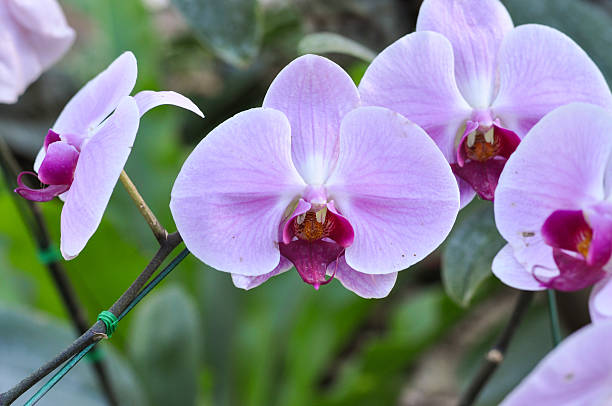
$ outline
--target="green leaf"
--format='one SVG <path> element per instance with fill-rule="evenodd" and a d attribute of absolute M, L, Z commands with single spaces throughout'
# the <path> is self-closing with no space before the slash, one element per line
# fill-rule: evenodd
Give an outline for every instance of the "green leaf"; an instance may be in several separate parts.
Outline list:
<path fill-rule="evenodd" d="M 371 62 L 377 54 L 363 45 L 355 41 L 338 34 L 329 32 L 321 32 L 307 35 L 298 43 L 298 51 L 301 55 L 310 53 L 317 54 L 336 53 L 349 55 L 367 62 Z"/>
<path fill-rule="evenodd" d="M 53 357 L 76 338 L 72 329 L 44 315 L 8 308 L 0 307 L 0 363 L 0 392 L 8 389 L 41 365 Z M 86 358 L 78 364 L 43 398 L 42 404 L 54 405 L 103 406 L 107 404 L 104 395 L 100 392 L 99 385 Z M 124 405 L 145 405 L 144 396 L 132 372 L 124 361 L 106 344 L 97 349 L 103 353 L 115 392 Z M 31 396 L 46 379 L 20 397 L 20 404 Z"/>
<path fill-rule="evenodd" d="M 141 377 L 149 398 L 149 405 L 194 405 L 198 396 L 199 369 L 198 369 L 202 340 L 196 306 L 190 297 L 177 285 L 160 291 L 153 292 L 137 309 L 135 318 L 131 327 L 129 345 L 129 352 Z"/>
<path fill-rule="evenodd" d="M 447 294 L 460 305 L 467 306 L 481 283 L 491 275 L 491 264 L 494 257 L 505 243 L 498 233 L 495 225 L 492 203 L 475 202 L 456 225 L 447 240 L 442 252 L 442 280 Z"/>
<path fill-rule="evenodd" d="M 257 54 L 259 50 L 259 44 L 262 31 L 256 0 L 171 0 L 182 13 L 200 41 L 222 59 L 228 63 L 240 67 L 246 67 Z"/>

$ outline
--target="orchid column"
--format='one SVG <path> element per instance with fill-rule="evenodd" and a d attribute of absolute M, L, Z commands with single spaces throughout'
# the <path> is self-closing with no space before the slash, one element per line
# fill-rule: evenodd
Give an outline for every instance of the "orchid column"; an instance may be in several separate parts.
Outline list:
<path fill-rule="evenodd" d="M 397 272 L 421 260 L 442 242 L 452 227 L 459 207 L 458 189 L 450 168 L 436 146 L 424 131 L 397 113 L 378 107 L 361 107 L 358 92 L 350 77 L 337 65 L 322 57 L 307 55 L 290 63 L 271 84 L 262 107 L 237 114 L 213 130 L 196 148 L 185 163 L 173 187 L 171 209 L 178 229 L 188 248 L 202 261 L 222 271 L 231 273 L 237 287 L 249 289 L 294 266 L 303 280 L 317 288 L 337 277 L 347 288 L 364 297 L 385 297 L 394 285 Z"/>

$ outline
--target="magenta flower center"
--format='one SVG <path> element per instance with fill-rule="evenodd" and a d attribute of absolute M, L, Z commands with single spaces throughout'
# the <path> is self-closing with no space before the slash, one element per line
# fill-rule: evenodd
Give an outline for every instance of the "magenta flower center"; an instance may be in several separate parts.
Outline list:
<path fill-rule="evenodd" d="M 302 278 L 305 282 L 312 285 L 317 289 L 322 285 L 329 283 L 335 275 L 335 269 L 329 265 L 337 262 L 344 253 L 346 247 L 350 246 L 353 242 L 354 234 L 352 227 L 346 218 L 337 213 L 332 202 L 325 205 L 313 205 L 301 200 L 295 213 L 286 221 L 282 227 L 283 240 L 279 245 L 280 252 L 283 256 L 291 261 Z M 329 268 L 331 276 L 327 278 Z"/>
<path fill-rule="evenodd" d="M 55 133 L 53 130 L 49 130 L 44 142 L 45 156 L 37 173 L 31 172 L 23 172 L 19 175 L 17 180 L 18 186 L 14 191 L 28 200 L 42 202 L 51 200 L 55 197 L 67 191 L 73 182 L 74 174 L 80 153 L 80 151 L 68 141 L 61 138 L 59 134 Z M 23 183 L 22 178 L 26 175 L 30 175 L 36 177 L 39 182 L 49 186 L 39 189 L 34 189 L 27 186 Z"/>
<path fill-rule="evenodd" d="M 566 291 L 578 290 L 592 285 L 605 277 L 606 273 L 603 269 L 612 256 L 612 223 L 606 214 L 600 213 L 598 208 L 589 211 L 592 224 L 588 223 L 582 210 L 558 210 L 552 213 L 544 223 L 541 230 L 544 241 L 553 248 L 553 257 L 560 274 L 553 277 L 542 277 L 535 273 L 535 277 L 546 287 Z"/>
<path fill-rule="evenodd" d="M 459 143 L 457 150 L 457 163 L 451 164 L 454 174 L 471 185 L 478 195 L 485 200 L 493 200 L 499 177 L 507 160 L 517 147 L 521 139 L 513 132 L 503 128 L 494 122 L 483 125 L 469 120 L 466 124 L 466 132 Z"/>

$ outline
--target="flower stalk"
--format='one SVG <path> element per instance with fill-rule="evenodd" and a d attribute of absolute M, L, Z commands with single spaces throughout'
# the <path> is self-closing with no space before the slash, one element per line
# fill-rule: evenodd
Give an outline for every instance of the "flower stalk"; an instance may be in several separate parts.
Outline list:
<path fill-rule="evenodd" d="M 57 256 L 44 262 L 55 285 L 66 310 L 69 315 L 75 329 L 81 334 L 88 330 L 89 323 L 82 305 L 64 267 Z M 39 206 L 33 202 L 21 199 L 15 199 L 19 214 L 36 243 L 39 252 L 48 252 L 54 249 L 45 221 Z M 21 170 L 4 138 L 0 136 L 0 161 L 7 182 L 10 186 Z M 93 362 L 94 370 L 103 392 L 110 406 L 118 405 L 118 401 L 112 387 L 106 366 L 102 360 L 98 359 Z"/>
<path fill-rule="evenodd" d="M 161 244 L 168 238 L 168 231 L 163 227 L 142 197 L 138 190 L 125 171 L 123 170 L 120 176 L 120 180 L 130 197 L 136 205 L 139 211 L 151 229 L 157 241 Z"/>
<path fill-rule="evenodd" d="M 469 406 L 473 405 L 481 391 L 486 385 L 499 365 L 503 362 L 505 354 L 512 338 L 526 313 L 533 298 L 534 292 L 530 291 L 521 291 L 516 302 L 515 306 L 509 321 L 499 337 L 496 343 L 486 355 L 485 360 L 478 372 L 462 396 L 458 404 L 460 406 Z"/>

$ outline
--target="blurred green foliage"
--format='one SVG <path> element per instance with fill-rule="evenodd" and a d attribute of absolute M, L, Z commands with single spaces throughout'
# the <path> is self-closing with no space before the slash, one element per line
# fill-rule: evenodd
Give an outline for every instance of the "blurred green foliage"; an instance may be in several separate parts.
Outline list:
<path fill-rule="evenodd" d="M 102 348 L 108 353 L 114 378 L 125 404 L 264 405 L 414 405 L 404 393 L 424 391 L 425 398 L 443 394 L 453 399 L 473 374 L 483 354 L 510 311 L 509 290 L 490 280 L 489 264 L 501 241 L 492 229 L 491 204 L 477 202 L 463 214 L 442 251 L 446 295 L 441 286 L 439 251 L 413 269 L 401 273 L 392 294 L 384 300 L 363 300 L 334 282 L 317 292 L 301 282 L 296 272 L 288 272 L 247 293 L 234 287 L 228 274 L 213 270 L 190 257 L 122 323 L 111 341 Z M 298 43 L 307 33 L 334 32 L 377 51 L 414 28 L 418 3 L 398 0 L 312 1 L 266 0 L 172 0 L 173 6 L 152 7 L 153 1 L 121 0 L 62 0 L 70 22 L 78 31 L 78 41 L 67 57 L 27 92 L 17 105 L 0 108 L 0 129 L 18 155 L 24 167 L 29 167 L 44 135 L 69 97 L 123 51 L 132 49 L 139 62 L 139 76 L 135 91 L 172 89 L 191 97 L 207 115 L 205 121 L 173 107 L 159 108 L 145 115 L 126 170 L 167 229 L 174 230 L 168 207 L 169 194 L 175 177 L 188 153 L 213 127 L 239 111 L 261 104 L 266 89 L 277 72 L 298 54 Z M 21 221 L 11 194 L 0 178 L 0 390 L 5 388 L 70 342 L 73 336 L 66 315 L 46 269 L 39 263 L 33 241 Z M 126 193 L 118 186 L 100 227 L 81 255 L 65 265 L 91 320 L 119 296 L 147 264 L 157 244 Z M 577 0 L 505 0 L 516 23 L 539 22 L 558 27 L 574 38 L 599 64 L 607 78 L 612 78 L 612 21 L 605 9 L 592 2 Z M 505 362 L 481 400 L 482 406 L 495 404 L 547 351 L 550 344 L 544 312 L 537 305 L 521 330 Z M 100 404 L 101 397 L 85 362 L 49 394 L 50 404 Z M 420 386 L 424 366 L 445 348 L 444 343 L 467 332 L 456 327 L 470 319 L 492 334 L 465 345 L 454 347 L 442 371 L 452 377 L 450 385 L 437 375 L 427 376 L 428 392 Z M 358 82 L 367 66 L 340 46 L 323 44 L 335 60 Z M 42 205 L 54 240 L 58 241 L 61 204 L 56 201 Z M 492 320 L 482 316 L 483 309 L 501 313 Z"/>

